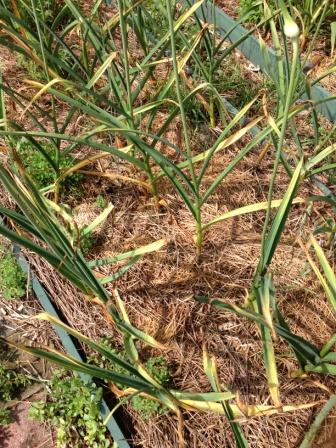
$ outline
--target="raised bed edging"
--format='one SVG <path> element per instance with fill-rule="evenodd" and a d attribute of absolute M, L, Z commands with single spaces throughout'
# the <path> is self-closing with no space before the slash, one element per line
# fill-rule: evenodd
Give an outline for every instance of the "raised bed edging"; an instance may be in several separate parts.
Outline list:
<path fill-rule="evenodd" d="M 29 265 L 27 261 L 21 252 L 20 247 L 15 244 L 12 247 L 13 253 L 17 260 L 20 267 L 27 275 L 27 277 L 30 281 L 33 290 L 43 309 L 51 315 L 59 319 L 59 316 L 48 295 L 34 273 L 31 272 Z M 112 437 L 118 448 L 130 448 L 130 447 L 123 433 L 113 415 L 111 415 L 106 425 Z M 82 359 L 68 333 L 64 330 L 56 326 L 52 326 L 59 337 L 67 353 L 82 362 Z M 103 421 L 110 415 L 110 409 L 103 398 L 100 403 L 100 410 Z M 86 383 L 92 382 L 92 378 L 86 374 L 80 373 L 81 380 Z"/>
<path fill-rule="evenodd" d="M 234 43 L 248 33 L 248 30 L 242 26 L 228 15 L 221 9 L 215 6 L 216 22 L 216 31 L 222 36 L 231 31 L 226 39 Z M 262 71 L 270 77 L 270 74 L 258 40 L 253 36 L 249 36 L 237 47 L 254 66 L 259 66 Z M 336 97 L 322 104 L 317 105 L 316 108 L 319 112 L 332 122 L 336 122 Z M 196 14 L 200 20 L 213 24 L 212 15 L 213 4 L 209 0 L 205 0 L 201 7 L 196 10 Z M 320 85 L 317 84 L 312 87 L 311 98 L 314 102 L 335 97 Z M 276 70 L 277 64 L 275 52 L 270 47 L 266 47 L 271 64 Z M 197 0 L 183 0 L 186 2 L 195 3 Z M 306 99 L 305 94 L 301 99 Z"/>

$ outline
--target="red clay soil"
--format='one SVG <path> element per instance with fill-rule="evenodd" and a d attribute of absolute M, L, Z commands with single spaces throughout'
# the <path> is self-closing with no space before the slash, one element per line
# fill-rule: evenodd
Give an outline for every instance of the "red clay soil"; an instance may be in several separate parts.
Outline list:
<path fill-rule="evenodd" d="M 6 427 L 0 427 L 0 448 L 54 448 L 52 436 L 49 429 L 43 424 L 28 419 L 28 411 L 30 407 L 30 402 L 24 402 L 17 405 L 13 412 L 13 417 L 16 421 Z"/>

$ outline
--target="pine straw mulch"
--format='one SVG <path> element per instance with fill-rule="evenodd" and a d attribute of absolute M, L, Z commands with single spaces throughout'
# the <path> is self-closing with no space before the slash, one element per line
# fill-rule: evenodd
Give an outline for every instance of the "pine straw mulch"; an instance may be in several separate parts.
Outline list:
<path fill-rule="evenodd" d="M 199 293 L 222 299 L 230 303 L 242 303 L 252 278 L 259 254 L 262 214 L 256 214 L 221 223 L 211 228 L 206 237 L 202 265 L 195 264 L 192 219 L 165 180 L 161 186 L 167 206 L 157 213 L 148 194 L 132 186 L 112 184 L 104 179 L 91 183 L 84 191 L 105 194 L 115 206 L 115 215 L 98 232 L 98 246 L 92 251 L 92 257 L 104 257 L 165 237 L 168 243 L 161 251 L 144 257 L 116 285 L 124 301 L 132 323 L 167 345 L 166 357 L 172 373 L 173 387 L 188 390 L 210 390 L 202 365 L 202 344 L 206 343 L 210 353 L 216 356 L 220 378 L 230 389 L 239 391 L 243 400 L 251 404 L 270 403 L 263 364 L 260 337 L 255 325 L 228 313 L 222 313 L 194 301 L 193 294 Z M 300 207 L 296 205 L 290 215 L 285 234 L 279 247 L 272 267 L 279 305 L 294 331 L 319 345 L 326 341 L 334 330 L 334 318 L 315 278 L 311 275 L 302 275 L 306 265 L 304 256 L 295 242 L 297 235 L 306 233 L 323 210 L 323 206 L 303 224 Z M 46 264 L 31 253 L 24 251 L 39 278 L 69 323 L 80 331 L 96 339 L 107 334 L 113 335 L 117 346 L 121 347 L 122 338 L 101 314 L 100 309 L 90 303 Z M 204 209 L 207 220 L 222 211 L 263 199 L 269 179 L 271 160 L 264 160 L 258 171 L 251 169 L 255 164 L 256 155 L 252 155 L 225 181 L 216 196 Z M 254 419 L 242 423 L 251 447 L 296 447 L 317 412 L 315 408 L 290 414 Z M 327 394 L 314 381 L 291 379 L 289 375 L 297 366 L 286 344 L 276 341 L 276 347 L 283 404 L 300 404 L 327 399 Z M 187 446 L 201 448 L 207 446 L 229 447 L 233 443 L 230 429 L 224 418 L 211 414 L 185 413 Z M 144 423 L 129 409 L 135 428 L 134 443 L 149 448 L 177 446 L 175 417 L 168 415 Z M 95 198 L 87 195 L 77 209 L 82 219 L 86 212 L 92 217 L 94 206 L 87 205 Z M 322 382 L 330 391 L 335 390 L 335 379 L 317 377 L 313 380 Z M 312 185 L 306 184 L 298 194 L 305 197 L 313 193 Z M 286 186 L 287 179 L 283 173 L 277 194 L 280 198 Z M 225 153 L 216 164 L 216 170 L 225 165 L 231 156 Z M 144 359 L 158 352 L 144 348 L 140 352 Z M 105 267 L 104 274 L 112 271 Z"/>

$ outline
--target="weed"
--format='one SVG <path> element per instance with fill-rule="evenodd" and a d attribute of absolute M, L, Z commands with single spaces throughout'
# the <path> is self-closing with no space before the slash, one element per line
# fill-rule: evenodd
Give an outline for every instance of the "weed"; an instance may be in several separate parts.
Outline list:
<path fill-rule="evenodd" d="M 96 244 L 97 243 L 97 239 L 90 234 L 89 234 L 82 238 L 81 239 L 80 243 L 81 245 L 81 249 L 84 254 L 85 254 L 89 253 Z"/>
<path fill-rule="evenodd" d="M 329 144 L 332 144 L 334 140 L 335 142 L 336 136 L 336 127 L 335 127 L 331 130 L 326 129 L 326 127 L 322 125 L 319 127 L 320 137 L 322 140 L 326 140 Z"/>
<path fill-rule="evenodd" d="M 144 16 L 144 21 L 147 26 L 151 31 L 155 37 L 161 37 L 168 25 L 166 16 L 164 13 L 164 1 L 160 0 L 146 0 L 145 2 L 146 8 L 149 14 Z"/>
<path fill-rule="evenodd" d="M 27 173 L 34 181 L 38 188 L 44 188 L 54 183 L 56 176 L 55 170 L 53 168 L 41 152 L 36 149 L 28 140 L 21 143 L 17 152 L 25 168 Z M 67 169 L 73 165 L 73 159 L 70 155 L 63 156 L 60 153 L 59 168 L 60 172 Z M 68 176 L 64 182 L 70 185 L 76 185 L 84 177 L 78 173 L 73 173 Z M 47 142 L 41 142 L 44 152 L 50 156 L 55 161 L 56 158 L 55 149 L 52 145 Z"/>
<path fill-rule="evenodd" d="M 4 248 L 0 245 L 0 291 L 2 292 L 4 299 L 9 300 L 15 298 L 20 298 L 24 296 L 26 291 L 26 276 L 25 274 L 18 265 L 16 259 L 12 254 L 4 252 Z"/>
<path fill-rule="evenodd" d="M 239 13 L 240 17 L 242 17 L 250 12 L 247 21 L 251 23 L 258 23 L 262 19 L 264 14 L 263 11 L 263 7 L 262 2 L 254 0 L 240 0 L 239 3 Z M 275 4 L 274 0 L 270 0 L 268 4 L 269 4 L 269 7 L 275 8 Z"/>
<path fill-rule="evenodd" d="M 3 407 L 0 407 L 0 426 L 5 426 L 11 423 L 11 419 L 10 412 L 9 410 Z"/>
<path fill-rule="evenodd" d="M 29 417 L 34 420 L 48 423 L 55 427 L 57 431 L 57 446 L 62 446 L 66 445 L 75 448 L 83 446 L 83 442 L 86 447 L 91 448 L 107 448 L 111 446 L 111 441 L 106 432 L 106 428 L 103 423 L 99 409 L 99 405 L 102 395 L 102 388 L 97 388 L 94 383 L 90 384 L 86 384 L 76 375 L 72 376 L 64 371 L 56 371 L 48 384 L 49 392 L 47 401 L 40 401 L 33 403 L 29 411 Z"/>
<path fill-rule="evenodd" d="M 19 66 L 26 70 L 27 73 L 30 79 L 37 81 L 45 81 L 45 75 L 43 71 L 33 60 L 28 58 L 24 55 L 22 53 L 18 53 L 17 56 L 17 62 Z"/>
<path fill-rule="evenodd" d="M 47 77 L 44 70 L 33 60 L 21 53 L 17 53 L 17 61 L 18 65 L 22 67 L 27 73 L 30 79 L 36 81 L 43 82 L 47 82 Z M 61 60 L 65 62 L 69 62 L 69 58 L 65 50 L 61 46 L 55 55 L 57 57 Z M 67 76 L 66 72 L 59 67 L 59 72 L 65 79 Z"/>
<path fill-rule="evenodd" d="M 35 9 L 37 18 L 41 21 L 46 25 L 50 27 L 53 23 L 56 18 L 59 14 L 64 6 L 64 3 L 58 0 L 42 0 L 44 1 L 35 2 Z M 17 8 L 20 15 L 26 19 L 33 29 L 35 29 L 36 25 L 34 17 L 32 11 L 28 10 L 24 2 L 18 2 Z M 64 25 L 69 21 L 69 17 L 68 8 L 63 11 L 62 19 L 59 23 L 59 25 Z M 10 0 L 8 0 L 4 3 L 10 4 Z"/>
<path fill-rule="evenodd" d="M 30 384 L 30 379 L 24 374 L 20 373 L 18 369 L 14 368 L 13 369 L 8 367 L 7 364 L 1 361 L 0 364 L 0 401 L 9 401 L 13 399 L 18 395 L 23 388 Z"/>
<path fill-rule="evenodd" d="M 167 412 L 168 408 L 164 406 L 157 401 L 137 395 L 131 399 L 131 404 L 134 410 L 138 412 L 140 416 L 144 421 L 148 420 L 152 417 L 158 415 L 162 415 Z M 170 375 L 166 360 L 161 356 L 157 357 L 153 357 L 149 358 L 145 364 L 145 366 L 149 374 L 158 382 L 164 386 L 168 385 Z"/>
<path fill-rule="evenodd" d="M 63 4 L 59 1 L 55 0 L 44 0 L 44 1 L 40 3 L 40 7 L 38 4 L 36 10 L 38 17 L 42 20 L 48 25 L 51 26 L 54 21 L 56 17 L 60 12 L 62 5 Z"/>
<path fill-rule="evenodd" d="M 95 203 L 98 208 L 102 210 L 103 210 L 107 207 L 108 203 L 105 197 L 101 195 L 98 195 L 95 200 Z"/>
<path fill-rule="evenodd" d="M 231 58 L 216 73 L 214 82 L 219 93 L 224 93 L 230 96 L 230 100 L 234 106 L 240 109 L 254 98 L 257 94 L 256 87 L 251 80 L 246 78 L 240 66 L 235 63 Z"/>
<path fill-rule="evenodd" d="M 134 395 L 130 401 L 131 407 L 135 410 L 144 421 L 149 420 L 149 419 L 158 415 L 162 415 L 168 411 L 168 408 L 157 401 L 140 395 Z M 168 385 L 170 377 L 170 373 L 165 358 L 161 356 L 157 357 L 150 357 L 144 364 L 146 369 L 150 376 L 160 383 L 164 387 Z M 89 362 L 99 366 L 103 368 L 112 370 L 120 374 L 125 374 L 126 371 L 121 367 L 115 364 L 103 356 L 97 355 L 89 357 Z M 105 337 L 101 339 L 101 343 L 118 356 L 127 361 L 127 357 L 126 352 L 113 349 L 112 341 L 110 337 Z M 124 386 L 118 385 L 119 388 L 124 389 Z"/>

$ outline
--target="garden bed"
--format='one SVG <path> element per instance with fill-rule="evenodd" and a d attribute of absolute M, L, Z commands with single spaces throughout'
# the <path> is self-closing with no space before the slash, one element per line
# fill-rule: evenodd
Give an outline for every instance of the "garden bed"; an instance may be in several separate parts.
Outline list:
<path fill-rule="evenodd" d="M 239 391 L 239 401 L 253 405 L 267 405 L 272 403 L 266 377 L 259 329 L 254 322 L 197 302 L 195 296 L 215 298 L 232 305 L 241 305 L 246 299 L 258 264 L 265 211 L 240 215 L 212 226 L 204 233 L 201 261 L 195 256 L 195 223 L 183 200 L 167 177 L 162 177 L 158 185 L 158 201 L 148 190 L 145 175 L 129 164 L 109 156 L 87 165 L 75 187 L 65 187 L 61 201 L 71 207 L 74 220 L 79 228 L 92 222 L 110 202 L 114 206 L 112 214 L 95 229 L 85 257 L 89 261 L 110 257 L 164 239 L 165 243 L 160 249 L 141 258 L 120 278 L 105 287 L 111 298 L 117 288 L 131 323 L 163 344 L 164 350 L 150 347 L 141 342 L 138 346 L 140 358 L 145 361 L 158 356 L 164 356 L 169 370 L 169 387 L 175 390 L 211 392 L 211 386 L 204 370 L 202 345 L 215 357 L 220 383 L 232 391 Z M 313 271 L 308 269 L 306 253 L 298 246 L 298 234 L 303 240 L 320 225 L 333 217 L 327 202 L 314 203 L 308 213 L 306 203 L 293 204 L 289 213 L 284 231 L 272 262 L 272 271 L 278 306 L 293 332 L 320 348 L 334 332 L 334 318 Z M 274 338 L 282 406 L 318 403 L 308 408 L 269 416 L 242 419 L 240 423 L 250 447 L 298 447 L 314 417 L 335 387 L 334 376 L 320 377 L 316 374 L 295 378 L 291 375 L 297 368 L 297 362 L 287 344 L 280 338 Z M 112 337 L 114 348 L 121 353 L 125 337 L 102 311 L 100 305 L 91 301 L 44 260 L 29 250 L 23 249 L 24 254 L 55 305 L 70 326 L 96 341 L 108 335 Z M 267 193 L 274 165 L 274 150 L 266 151 L 261 141 L 225 179 L 203 207 L 203 219 L 205 223 L 231 210 L 267 200 Z M 132 426 L 130 445 L 152 448 L 176 448 L 179 442 L 177 418 L 173 412 L 164 412 L 145 420 L 129 401 L 123 407 Z M 220 94 L 240 110 L 263 87 L 269 95 L 263 74 L 249 70 L 249 65 L 237 52 L 222 66 L 222 78 L 218 84 Z M 227 418 L 213 413 L 184 410 L 184 439 L 187 447 L 234 447 L 234 437 Z M 199 103 L 209 97 L 203 93 L 203 98 L 191 106 L 187 116 L 193 154 L 200 154 L 214 144 L 224 124 L 217 115 L 215 127 L 204 120 L 204 111 L 199 113 Z M 205 191 L 232 160 L 253 138 L 247 131 L 241 138 L 213 157 L 201 189 Z M 3 77 L 11 90 L 24 92 L 31 97 L 34 91 L 23 81 L 27 74 L 26 69 L 17 66 L 15 54 L 1 47 Z M 172 145 L 186 151 L 181 117 L 177 116 L 165 131 L 158 149 L 176 163 L 180 160 Z M 304 111 L 293 119 L 301 138 L 305 137 L 305 158 L 314 155 L 314 130 Z M 77 111 L 69 125 L 68 135 L 77 136 L 95 126 L 94 120 L 82 111 Z M 152 83 L 148 82 L 136 106 L 143 106 L 157 84 L 167 80 L 172 70 L 166 65 L 160 66 Z M 6 96 L 7 115 L 27 131 L 35 129 L 25 115 L 21 116 Z M 285 168 L 280 166 L 273 198 L 284 198 L 289 181 Z M 321 195 L 321 190 L 307 179 L 295 194 L 304 198 Z M 132 58 L 141 61 L 142 54 L 133 32 L 129 30 L 129 45 Z M 123 138 L 112 130 L 110 136 L 98 134 L 100 142 L 126 146 Z M 65 100 L 57 98 L 55 104 L 60 123 L 71 107 Z M 76 148 L 75 162 L 95 153 L 85 142 Z M 155 134 L 167 116 L 167 109 L 163 108 L 156 116 L 150 131 Z M 52 110 L 52 95 L 46 94 L 34 100 L 39 107 Z M 320 436 L 320 441 L 326 441 L 333 430 L 333 416 L 329 417 Z M 246 115 L 246 123 L 263 110 L 261 98 Z M 98 269 L 100 278 L 115 274 L 117 267 L 108 265 Z M 248 80 L 237 86 L 239 75 L 233 76 L 232 63 L 239 65 L 240 75 Z M 8 194 L 1 191 L 2 205 L 13 209 L 13 203 Z M 295 147 L 292 137 L 288 137 L 286 152 L 291 154 Z M 323 173 L 320 178 L 334 194 L 334 187 Z M 106 21 L 116 12 L 103 5 Z M 42 124 L 52 133 L 52 122 L 45 117 Z M 122 48 L 121 35 L 117 29 L 115 40 L 118 48 Z M 326 135 L 332 128 L 332 124 L 321 120 Z M 8 153 L 3 152 L 2 162 L 10 166 Z M 222 84 L 229 76 L 232 86 Z M 195 84 L 200 81 L 196 76 L 189 78 Z M 146 117 L 139 127 L 142 131 L 146 124 Z M 37 345 L 47 340 L 38 336 Z M 30 333 L 26 333 L 27 340 L 33 340 Z M 69 145 L 63 140 L 62 150 Z M 76 43 L 76 33 L 70 36 Z M 110 397 L 106 386 L 106 399 Z M 89 357 L 93 352 L 86 349 Z"/>

